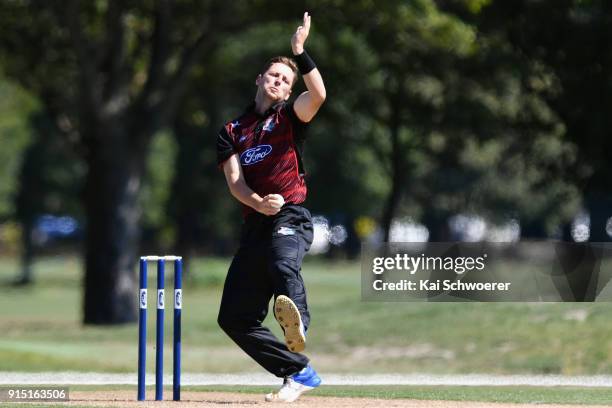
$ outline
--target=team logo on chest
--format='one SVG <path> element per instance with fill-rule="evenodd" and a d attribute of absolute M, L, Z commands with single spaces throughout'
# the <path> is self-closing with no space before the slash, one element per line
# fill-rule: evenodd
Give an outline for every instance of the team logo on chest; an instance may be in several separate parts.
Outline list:
<path fill-rule="evenodd" d="M 267 144 L 263 144 L 265 145 L 260 145 L 249 149 L 243 152 L 240 156 L 240 163 L 244 166 L 252 165 L 262 161 L 267 156 L 272 152 L 272 146 Z"/>
<path fill-rule="evenodd" d="M 267 119 L 263 126 L 262 130 L 265 131 L 270 132 L 274 129 L 275 125 L 274 117 L 271 117 Z"/>

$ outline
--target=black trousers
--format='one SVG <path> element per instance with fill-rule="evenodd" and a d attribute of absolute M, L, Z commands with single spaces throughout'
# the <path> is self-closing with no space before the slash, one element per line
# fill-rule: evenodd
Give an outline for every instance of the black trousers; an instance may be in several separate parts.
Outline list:
<path fill-rule="evenodd" d="M 279 377 L 284 377 L 297 373 L 309 363 L 308 358 L 302 354 L 290 352 L 283 341 L 281 341 L 262 323 L 267 315 L 270 299 L 279 295 L 285 295 L 292 299 L 300 311 L 303 324 L 307 330 L 310 321 L 304 284 L 301 275 L 301 266 L 304 255 L 309 249 L 313 239 L 313 228 L 311 215 L 307 209 L 297 205 L 286 205 L 274 216 L 269 217 L 259 213 L 249 215 L 243 224 L 239 249 L 234 257 L 225 281 L 218 319 L 219 325 L 237 345 L 269 372 Z"/>

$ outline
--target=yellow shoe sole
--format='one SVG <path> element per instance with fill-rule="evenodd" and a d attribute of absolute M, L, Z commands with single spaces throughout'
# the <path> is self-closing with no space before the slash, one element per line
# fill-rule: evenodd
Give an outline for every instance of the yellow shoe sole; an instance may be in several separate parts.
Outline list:
<path fill-rule="evenodd" d="M 296 353 L 302 352 L 305 348 L 305 337 L 300 328 L 302 324 L 299 311 L 293 301 L 288 296 L 280 295 L 275 299 L 274 310 L 274 314 L 277 321 L 284 331 L 286 345 L 289 350 Z"/>

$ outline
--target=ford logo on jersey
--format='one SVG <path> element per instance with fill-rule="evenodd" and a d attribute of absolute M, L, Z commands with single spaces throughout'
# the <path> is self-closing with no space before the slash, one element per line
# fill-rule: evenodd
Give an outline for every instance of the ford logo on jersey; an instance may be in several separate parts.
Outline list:
<path fill-rule="evenodd" d="M 250 165 L 255 164 L 263 160 L 266 156 L 270 154 L 272 150 L 272 145 L 260 145 L 249 149 L 243 152 L 240 156 L 240 160 L 242 165 L 246 166 Z"/>

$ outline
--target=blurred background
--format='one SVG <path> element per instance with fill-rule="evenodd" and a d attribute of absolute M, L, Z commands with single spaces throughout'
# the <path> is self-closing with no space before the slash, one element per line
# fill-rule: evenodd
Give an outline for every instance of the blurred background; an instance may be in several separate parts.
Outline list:
<path fill-rule="evenodd" d="M 612 238 L 612 96 L 612 3 L 602 0 L 447 0 L 191 1 L 63 1 L 7 0 L 0 2 L 0 326 L 0 370 L 88 370 L 133 371 L 136 367 L 137 257 L 144 253 L 176 253 L 186 257 L 185 326 L 186 369 L 193 371 L 258 370 L 215 326 L 219 295 L 243 219 L 216 165 L 216 134 L 224 122 L 238 115 L 255 95 L 255 78 L 269 57 L 290 54 L 290 38 L 306 10 L 312 15 L 312 28 L 306 47 L 324 76 L 328 98 L 310 128 L 305 160 L 309 196 L 306 205 L 315 216 L 315 241 L 304 268 L 313 311 L 312 352 L 325 370 L 366 371 L 605 373 L 612 367 L 612 345 L 605 304 L 467 304 L 455 305 L 363 303 L 359 299 L 360 248 L 362 243 L 427 241 L 510 242 L 545 239 L 579 242 L 609 242 Z"/>

